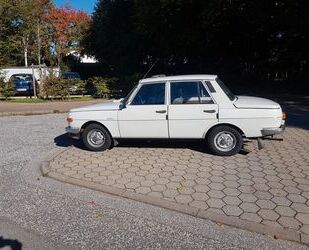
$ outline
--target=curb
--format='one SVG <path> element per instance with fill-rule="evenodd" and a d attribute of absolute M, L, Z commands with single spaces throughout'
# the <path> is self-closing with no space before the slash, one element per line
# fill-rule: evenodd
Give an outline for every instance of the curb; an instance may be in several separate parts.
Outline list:
<path fill-rule="evenodd" d="M 19 112 L 2 112 L 0 113 L 0 117 L 15 116 L 29 116 L 38 115 L 55 114 L 59 114 L 66 113 L 69 111 L 59 110 L 52 110 L 48 111 L 35 111 Z"/>
<path fill-rule="evenodd" d="M 218 224 L 222 224 L 253 232 L 259 233 L 263 235 L 268 235 L 275 239 L 287 240 L 309 245 L 309 237 L 295 230 L 289 229 L 283 229 L 254 222 L 244 220 L 231 216 L 223 215 L 192 207 L 184 204 L 180 204 L 159 198 L 135 193 L 131 191 L 92 182 L 77 179 L 53 172 L 50 167 L 50 161 L 51 161 L 60 154 L 70 149 L 70 147 L 68 148 L 59 150 L 50 154 L 50 156 L 40 164 L 40 168 L 41 172 L 44 177 L 49 177 L 62 182 L 110 194 L 156 206 L 193 216 L 197 218 L 210 220 Z"/>

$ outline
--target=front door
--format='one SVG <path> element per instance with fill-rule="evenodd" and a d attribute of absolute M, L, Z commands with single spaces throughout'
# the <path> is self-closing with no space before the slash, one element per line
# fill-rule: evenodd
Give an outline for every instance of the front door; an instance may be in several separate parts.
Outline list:
<path fill-rule="evenodd" d="M 206 132 L 209 128 L 218 123 L 218 105 L 214 101 L 208 92 L 202 81 L 193 81 L 187 82 L 181 81 L 183 82 L 170 82 L 170 103 L 168 111 L 169 131 L 170 138 L 204 138 Z"/>
<path fill-rule="evenodd" d="M 166 82 L 160 82 L 158 83 L 149 83 L 141 85 L 136 94 L 130 102 L 126 107 L 118 112 L 118 120 L 119 124 L 120 134 L 122 138 L 168 138 L 167 106 L 166 99 Z"/>

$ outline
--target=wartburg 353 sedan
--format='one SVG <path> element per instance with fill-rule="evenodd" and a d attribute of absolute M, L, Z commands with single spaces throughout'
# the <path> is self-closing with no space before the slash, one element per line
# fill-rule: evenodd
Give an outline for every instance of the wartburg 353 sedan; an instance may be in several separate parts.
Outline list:
<path fill-rule="evenodd" d="M 91 151 L 102 151 L 110 148 L 114 141 L 121 138 L 200 139 L 205 140 L 210 150 L 215 154 L 225 156 L 233 155 L 239 152 L 243 145 L 243 138 L 261 138 L 267 136 L 271 136 L 282 133 L 285 128 L 285 116 L 279 104 L 267 99 L 245 96 L 234 96 L 216 75 L 184 75 L 171 77 L 159 76 L 140 80 L 126 98 L 116 101 L 97 104 L 70 110 L 67 120 L 69 124 L 65 131 L 74 137 L 82 137 L 85 146 Z"/>

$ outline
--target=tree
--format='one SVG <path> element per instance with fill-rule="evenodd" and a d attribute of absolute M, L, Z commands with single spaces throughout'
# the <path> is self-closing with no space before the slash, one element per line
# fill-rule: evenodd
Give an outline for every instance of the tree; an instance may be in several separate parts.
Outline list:
<path fill-rule="evenodd" d="M 54 50 L 57 57 L 57 63 L 60 67 L 62 60 L 62 58 L 70 52 L 74 47 L 74 50 L 80 50 L 80 45 L 79 41 L 87 30 L 90 22 L 90 18 L 88 14 L 84 12 L 75 10 L 69 7 L 59 8 L 56 7 L 50 10 L 46 15 L 47 20 L 50 22 L 49 31 L 52 35 L 52 49 Z"/>
<path fill-rule="evenodd" d="M 218 74 L 238 84 L 239 82 L 266 83 L 286 82 L 295 80 L 299 83 L 309 82 L 309 17 L 306 13 L 309 9 L 309 2 L 304 0 L 206 0 L 160 0 L 156 1 L 148 0 L 99 0 L 96 6 L 89 34 L 84 42 L 87 52 L 96 56 L 100 61 L 108 64 L 115 74 L 131 74 L 135 72 L 145 72 L 154 62 L 158 61 L 151 74 L 164 73 L 170 74 L 199 73 L 205 72 Z"/>

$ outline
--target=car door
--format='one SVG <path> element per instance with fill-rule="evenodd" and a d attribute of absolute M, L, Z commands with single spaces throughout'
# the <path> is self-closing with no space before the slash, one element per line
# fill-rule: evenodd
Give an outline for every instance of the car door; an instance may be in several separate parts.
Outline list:
<path fill-rule="evenodd" d="M 170 138 L 204 138 L 205 134 L 209 128 L 218 123 L 218 106 L 213 99 L 202 81 L 178 81 L 169 83 L 170 89 L 170 103 L 168 108 L 168 112 L 169 134 Z"/>
<path fill-rule="evenodd" d="M 166 97 L 166 82 L 159 82 L 157 83 L 145 83 L 140 86 L 135 95 L 126 106 L 126 107 L 118 112 L 118 119 L 120 134 L 122 138 L 168 138 L 167 106 Z"/>

